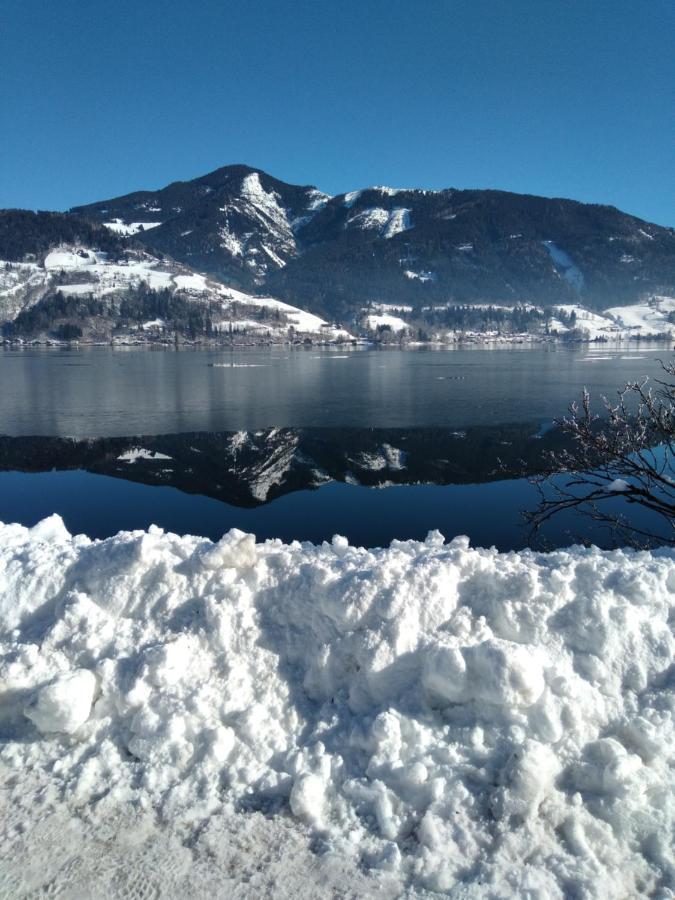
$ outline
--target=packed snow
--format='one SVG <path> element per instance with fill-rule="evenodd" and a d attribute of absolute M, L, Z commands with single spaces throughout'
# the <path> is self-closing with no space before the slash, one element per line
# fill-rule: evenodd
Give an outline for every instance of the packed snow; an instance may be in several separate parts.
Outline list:
<path fill-rule="evenodd" d="M 400 471 L 406 467 L 407 460 L 407 456 L 406 452 L 387 443 L 383 443 L 377 451 L 373 452 L 361 452 L 355 457 L 349 459 L 356 463 L 360 469 L 369 469 L 373 471 L 380 471 L 384 469 L 396 470 Z"/>
<path fill-rule="evenodd" d="M 343 203 L 345 207 L 350 208 L 354 205 L 361 195 L 363 190 L 357 190 L 355 191 L 348 192 L 344 195 L 344 199 Z"/>
<path fill-rule="evenodd" d="M 306 206 L 299 215 L 292 216 L 291 211 L 283 206 L 281 195 L 274 191 L 265 189 L 257 172 L 252 172 L 243 177 L 238 194 L 232 198 L 219 210 L 223 215 L 219 231 L 221 246 L 235 258 L 241 258 L 249 270 L 261 278 L 270 268 L 276 269 L 284 267 L 289 259 L 298 254 L 295 233 L 325 206 L 330 196 L 314 188 L 306 190 Z M 250 223 L 242 233 L 241 216 Z M 231 216 L 237 224 L 234 228 L 231 223 Z"/>
<path fill-rule="evenodd" d="M 314 188 L 306 189 L 306 206 L 300 213 L 293 216 L 283 205 L 281 196 L 277 192 L 265 190 L 258 172 L 252 172 L 243 177 L 238 194 L 231 199 L 219 210 L 223 215 L 219 231 L 221 247 L 236 258 L 241 258 L 248 269 L 258 276 L 263 277 L 270 267 L 276 269 L 284 267 L 289 259 L 297 254 L 295 232 L 310 221 L 330 200 L 331 196 Z M 248 221 L 247 230 L 242 230 L 242 216 Z M 237 225 L 231 225 L 231 216 Z"/>
<path fill-rule="evenodd" d="M 374 302 L 369 304 L 369 306 L 363 308 L 363 312 L 390 313 L 410 313 L 413 311 L 413 307 L 405 304 L 391 303 L 380 303 Z"/>
<path fill-rule="evenodd" d="M 221 246 L 229 252 L 232 256 L 237 257 L 243 256 L 245 248 L 244 244 L 230 228 L 228 221 L 219 229 L 219 235 L 221 239 Z"/>
<path fill-rule="evenodd" d="M 556 306 L 556 310 L 560 310 L 568 315 L 574 312 L 576 319 L 575 327 L 583 332 L 591 340 L 624 340 L 639 336 L 646 337 L 675 333 L 675 323 L 672 319 L 675 312 L 675 298 L 663 295 L 655 295 L 640 303 L 608 308 L 600 313 L 591 311 L 577 304 L 565 304 Z"/>
<path fill-rule="evenodd" d="M 361 550 L 339 537 L 321 545 L 265 541 L 232 529 L 218 542 L 149 529 L 98 541 L 70 535 L 56 515 L 33 528 L 0 524 L 0 676 L 2 680 L 0 765 L 6 801 L 0 810 L 4 855 L 0 868 L 0 888 L 9 896 L 346 896 L 420 896 L 434 890 L 460 897 L 671 897 L 675 875 L 672 847 L 674 718 L 672 613 L 675 594 L 675 553 L 573 548 L 548 554 L 472 549 L 462 536 L 448 543 L 435 531 L 424 542 L 394 541 L 387 549 Z"/>
<path fill-rule="evenodd" d="M 391 211 L 388 221 L 383 232 L 383 238 L 389 239 L 400 233 L 409 230 L 413 227 L 410 216 L 411 210 L 404 208 L 397 208 Z"/>
<path fill-rule="evenodd" d="M 292 326 L 298 333 L 319 334 L 328 339 L 350 340 L 352 336 L 348 331 L 339 326 L 330 324 L 320 317 L 274 298 L 266 297 L 254 297 L 230 288 L 223 288 L 221 295 L 232 303 L 238 303 L 262 309 L 278 312 L 288 324 L 285 328 Z"/>
<path fill-rule="evenodd" d="M 206 278 L 202 275 L 196 273 L 189 275 L 179 275 L 174 277 L 174 283 L 178 289 L 190 291 L 205 292 L 208 288 L 208 284 Z"/>
<path fill-rule="evenodd" d="M 555 309 L 568 315 L 574 314 L 576 318 L 575 327 L 583 333 L 591 340 L 604 339 L 612 339 L 617 340 L 621 338 L 620 330 L 616 323 L 606 315 L 588 310 L 577 304 L 563 304 L 555 306 Z"/>

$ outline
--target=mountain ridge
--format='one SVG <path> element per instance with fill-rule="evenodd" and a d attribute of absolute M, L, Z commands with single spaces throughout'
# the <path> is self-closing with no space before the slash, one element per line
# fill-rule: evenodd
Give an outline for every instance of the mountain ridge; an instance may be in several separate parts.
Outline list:
<path fill-rule="evenodd" d="M 675 329 L 675 229 L 655 225 L 607 205 L 496 190 L 370 187 L 331 196 L 310 185 L 290 185 L 254 167 L 236 164 L 153 191 L 139 191 L 58 213 L 0 209 L 0 322 L 6 338 L 49 339 L 61 335 L 94 341 L 150 337 L 167 342 L 172 334 L 198 338 L 245 334 L 245 341 L 349 340 L 359 335 L 388 341 L 406 339 L 456 341 L 468 334 L 564 336 L 571 340 L 663 335 Z"/>
<path fill-rule="evenodd" d="M 254 167 L 241 164 L 221 167 L 194 180 L 175 182 L 157 191 L 146 191 L 72 208 L 71 213 L 102 224 L 119 218 L 126 225 L 132 216 L 145 212 L 152 227 L 138 235 L 141 242 L 246 290 L 264 287 L 283 299 L 333 317 L 349 316 L 369 302 L 406 303 L 416 307 L 429 303 L 522 302 L 559 303 L 581 299 L 592 308 L 634 302 L 646 292 L 668 292 L 675 289 L 675 230 L 624 213 L 610 205 L 489 189 L 394 189 L 378 185 L 331 196 L 310 185 L 290 185 Z"/>

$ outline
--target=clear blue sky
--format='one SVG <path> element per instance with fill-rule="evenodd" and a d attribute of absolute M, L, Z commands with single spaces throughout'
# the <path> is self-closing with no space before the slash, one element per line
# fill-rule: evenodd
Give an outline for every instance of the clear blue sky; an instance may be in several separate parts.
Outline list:
<path fill-rule="evenodd" d="M 671 0 L 339 0 L 192 0 L 65 0 L 4 0 L 0 20 L 0 205 L 56 209 L 198 176 L 227 163 L 255 165 L 288 182 L 313 183 L 332 194 L 372 184 L 429 187 L 487 187 L 605 202 L 662 224 L 675 225 L 675 2 Z"/>

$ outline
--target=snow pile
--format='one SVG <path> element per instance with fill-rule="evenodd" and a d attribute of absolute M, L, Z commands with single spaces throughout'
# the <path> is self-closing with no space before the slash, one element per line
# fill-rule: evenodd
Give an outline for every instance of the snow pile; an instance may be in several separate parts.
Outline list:
<path fill-rule="evenodd" d="M 26 830 L 36 805 L 52 802 L 80 841 L 113 809 L 138 818 L 123 840 L 140 842 L 138 816 L 145 816 L 145 835 L 164 820 L 182 843 L 153 863 L 160 877 L 189 877 L 191 854 L 206 846 L 213 867 L 232 841 L 222 837 L 230 820 L 257 822 L 258 810 L 273 814 L 268 830 L 288 822 L 289 847 L 304 827 L 323 860 L 350 859 L 372 873 L 361 895 L 375 895 L 385 882 L 420 891 L 458 891 L 458 896 L 606 897 L 671 896 L 674 873 L 672 853 L 673 639 L 669 624 L 675 592 L 675 554 L 572 549 L 546 555 L 470 549 L 464 537 L 446 544 L 438 533 L 378 550 L 354 549 L 342 537 L 322 545 L 265 543 L 233 529 L 219 543 L 149 529 L 97 542 L 70 536 L 57 516 L 34 527 L 0 526 L 1 715 L 0 769 L 15 798 L 2 815 L 14 823 L 5 843 L 9 867 L 39 847 L 40 827 Z M 252 837 L 247 859 L 268 852 L 262 827 L 258 845 Z M 58 876 L 67 882 L 73 861 Z M 242 836 L 255 827 L 239 824 Z"/>

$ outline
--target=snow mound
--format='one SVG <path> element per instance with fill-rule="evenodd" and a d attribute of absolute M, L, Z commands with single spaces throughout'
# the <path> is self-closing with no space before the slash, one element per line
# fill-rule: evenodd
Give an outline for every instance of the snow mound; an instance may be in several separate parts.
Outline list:
<path fill-rule="evenodd" d="M 573 548 L 548 554 L 471 549 L 465 537 L 446 543 L 436 531 L 423 542 L 395 542 L 382 551 L 354 548 L 342 537 L 320 546 L 266 542 L 232 529 L 219 543 L 150 529 L 98 541 L 70 535 L 56 515 L 33 528 L 0 524 L 1 767 L 24 815 L 48 800 L 85 844 L 114 809 L 146 818 L 145 830 L 168 821 L 172 837 L 154 866 L 155 878 L 188 878 L 190 848 L 210 844 L 215 867 L 232 815 L 253 823 L 260 812 L 272 815 L 268 831 L 287 822 L 290 847 L 304 828 L 324 860 L 350 860 L 371 873 L 364 897 L 393 882 L 412 891 L 456 891 L 458 896 L 669 896 L 675 872 L 672 859 L 673 637 L 669 624 L 675 593 L 675 554 Z M 22 859 L 41 846 L 41 827 L 12 831 L 12 858 Z M 267 850 L 262 826 L 247 859 Z M 11 803 L 3 816 L 19 815 Z"/>

